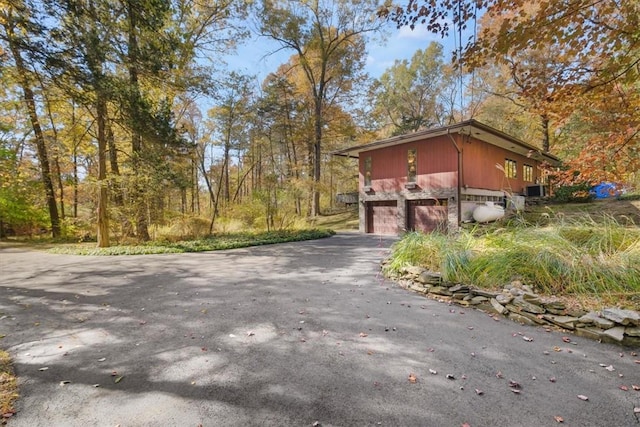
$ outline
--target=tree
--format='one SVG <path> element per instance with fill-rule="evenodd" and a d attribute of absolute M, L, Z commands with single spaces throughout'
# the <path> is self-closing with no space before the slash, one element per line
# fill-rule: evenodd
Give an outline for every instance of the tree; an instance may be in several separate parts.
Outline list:
<path fill-rule="evenodd" d="M 18 16 L 19 11 L 25 13 L 24 4 L 19 9 L 9 6 L 0 10 L 0 23 L 4 31 L 2 38 L 8 45 L 13 58 L 20 87 L 22 88 L 24 102 L 33 131 L 41 173 L 41 177 L 46 196 L 50 219 L 52 236 L 55 238 L 61 235 L 60 221 L 51 171 L 48 151 L 35 99 L 33 71 L 29 69 L 23 57 L 24 42 L 29 30 L 27 27 L 36 25 L 29 20 L 28 16 Z"/>
<path fill-rule="evenodd" d="M 624 95 L 624 102 L 610 105 L 624 121 L 597 121 L 599 128 L 575 126 L 575 120 L 589 121 L 594 107 L 602 105 L 603 101 L 635 91 L 640 77 L 640 2 L 616 0 L 608 1 L 572 0 L 545 1 L 517 0 L 445 0 L 441 2 L 422 0 L 410 0 L 406 7 L 382 7 L 380 15 L 389 17 L 399 25 L 425 25 L 429 30 L 444 35 L 453 31 L 460 34 L 478 20 L 481 13 L 493 25 L 483 25 L 480 33 L 473 33 L 465 45 L 453 55 L 457 65 L 473 70 L 491 63 L 511 63 L 512 81 L 517 87 L 522 99 L 526 99 L 532 112 L 536 112 L 541 119 L 543 139 L 542 145 L 549 149 L 549 118 L 554 115 L 556 123 L 554 133 L 570 134 L 576 128 L 591 130 L 577 140 L 591 140 L 571 157 L 571 175 L 579 167 L 591 173 L 582 175 L 582 179 L 595 180 L 602 174 L 593 174 L 591 149 L 597 146 L 600 153 L 624 153 L 636 157 L 640 143 L 640 110 L 635 98 Z M 606 170 L 620 170 L 615 165 L 607 165 Z"/>
<path fill-rule="evenodd" d="M 250 83 L 252 78 L 233 72 L 229 75 L 225 87 L 220 90 L 220 105 L 211 109 L 209 113 L 213 132 L 212 136 L 218 140 L 223 150 L 223 155 L 221 171 L 211 224 L 212 229 L 217 213 L 220 196 L 228 204 L 231 200 L 230 181 L 231 151 L 235 149 L 240 151 L 246 142 L 248 136 L 247 129 L 247 119 L 250 113 L 251 93 Z"/>
<path fill-rule="evenodd" d="M 394 135 L 412 132 L 439 124 L 445 124 L 445 118 L 442 113 L 444 108 L 439 101 L 439 96 L 447 84 L 442 53 L 442 45 L 433 42 L 424 50 L 417 50 L 410 61 L 404 60 L 396 60 L 393 66 L 386 70 L 373 84 L 373 102 L 375 106 L 374 113 L 379 119 L 380 124 L 383 128 L 391 125 L 394 129 L 390 132 Z"/>
<path fill-rule="evenodd" d="M 263 0 L 258 9 L 259 33 L 279 43 L 282 49 L 292 50 L 297 56 L 296 65 L 303 70 L 313 101 L 314 134 L 313 139 L 313 172 L 314 186 L 312 190 L 311 216 L 320 215 L 320 192 L 318 187 L 321 177 L 321 163 L 324 122 L 324 112 L 327 105 L 336 100 L 336 96 L 345 94 L 351 89 L 348 79 L 355 79 L 362 71 L 365 47 L 364 38 L 367 34 L 377 32 L 382 28 L 383 22 L 376 19 L 377 1 L 371 0 L 301 0 L 289 1 Z"/>

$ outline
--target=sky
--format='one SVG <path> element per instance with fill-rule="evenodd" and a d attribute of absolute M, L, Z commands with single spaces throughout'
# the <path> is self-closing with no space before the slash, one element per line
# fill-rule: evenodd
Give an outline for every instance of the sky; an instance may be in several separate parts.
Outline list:
<path fill-rule="evenodd" d="M 410 59 L 418 49 L 424 49 L 433 41 L 441 43 L 444 47 L 445 60 L 449 60 L 452 52 L 455 48 L 456 42 L 452 36 L 446 39 L 430 33 L 423 28 L 417 27 L 414 31 L 407 27 L 397 29 L 391 25 L 388 29 L 388 36 L 385 42 L 373 41 L 367 45 L 368 53 L 366 64 L 366 70 L 371 77 L 377 78 L 397 60 Z M 277 52 L 279 45 L 265 38 L 254 37 L 238 47 L 236 54 L 225 57 L 230 69 L 257 76 L 260 84 L 269 73 L 273 72 L 294 53 L 290 50 L 282 50 Z"/>

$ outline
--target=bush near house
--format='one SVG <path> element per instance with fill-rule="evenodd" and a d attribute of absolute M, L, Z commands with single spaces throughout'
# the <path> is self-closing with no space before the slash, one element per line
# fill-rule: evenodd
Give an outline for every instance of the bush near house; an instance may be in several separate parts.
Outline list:
<path fill-rule="evenodd" d="M 513 280 L 519 280 L 533 287 L 536 292 L 547 295 L 575 297 L 587 306 L 618 305 L 638 310 L 640 306 L 640 227 L 620 225 L 613 217 L 604 217 L 598 222 L 590 217 L 568 221 L 564 219 L 545 226 L 533 226 L 523 222 L 512 222 L 504 227 L 498 224 L 488 228 L 477 227 L 454 235 L 408 233 L 394 246 L 392 256 L 384 268 L 390 273 L 398 273 L 404 266 L 415 265 L 441 272 L 444 279 L 450 282 L 467 284 L 490 289 L 500 289 Z"/>

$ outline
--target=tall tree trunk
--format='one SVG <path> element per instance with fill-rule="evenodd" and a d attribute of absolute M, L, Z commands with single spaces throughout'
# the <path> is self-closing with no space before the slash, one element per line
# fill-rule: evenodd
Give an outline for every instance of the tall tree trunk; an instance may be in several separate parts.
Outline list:
<path fill-rule="evenodd" d="M 29 72 L 26 67 L 22 58 L 20 50 L 14 34 L 14 28 L 11 22 L 7 20 L 4 24 L 10 50 L 14 58 L 20 84 L 23 90 L 24 99 L 35 137 L 37 157 L 40 164 L 43 185 L 45 190 L 51 225 L 52 236 L 56 238 L 61 235 L 60 222 L 50 168 L 47 150 L 35 103 L 35 97 L 30 85 Z"/>
<path fill-rule="evenodd" d="M 98 247 L 109 247 L 109 230 L 108 207 L 108 188 L 106 159 L 107 155 L 107 134 L 106 130 L 107 112 L 107 107 L 105 97 L 101 89 L 97 89 L 96 109 L 98 132 L 98 178 L 99 192 L 97 213 L 98 223 L 97 243 Z"/>
<path fill-rule="evenodd" d="M 546 114 L 542 114 L 541 117 L 542 129 L 543 133 L 542 148 L 545 153 L 549 153 L 550 151 L 550 125 L 549 127 L 550 122 L 549 118 Z"/>
<path fill-rule="evenodd" d="M 129 64 L 128 69 L 129 75 L 131 112 L 134 125 L 132 127 L 132 152 L 134 173 L 135 177 L 134 190 L 134 209 L 136 217 L 136 232 L 137 236 L 140 241 L 146 241 L 150 240 L 148 229 L 146 192 L 143 184 L 140 179 L 140 175 L 142 152 L 142 137 L 138 128 L 140 116 L 141 97 L 138 76 L 138 71 L 139 49 L 136 31 L 138 26 L 137 19 L 137 12 L 132 1 L 127 2 L 128 21 L 129 25 L 128 32 L 128 58 Z"/>
<path fill-rule="evenodd" d="M 314 217 L 320 215 L 320 191 L 319 187 L 321 176 L 321 152 L 322 130 L 322 96 L 316 96 L 314 114 L 314 132 L 313 155 L 313 180 L 312 195 L 311 216 Z M 323 93 L 322 89 L 319 93 Z"/>

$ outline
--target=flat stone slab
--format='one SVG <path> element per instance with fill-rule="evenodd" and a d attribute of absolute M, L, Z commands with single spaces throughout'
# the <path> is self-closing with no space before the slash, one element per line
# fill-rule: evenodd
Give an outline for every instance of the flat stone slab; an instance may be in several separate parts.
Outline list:
<path fill-rule="evenodd" d="M 615 308 L 608 308 L 603 310 L 602 311 L 602 316 L 609 320 L 624 326 L 631 325 L 640 326 L 640 313 L 632 310 L 628 310 Z"/>
<path fill-rule="evenodd" d="M 589 325 L 594 325 L 602 329 L 608 329 L 614 327 L 615 323 L 612 321 L 602 317 L 596 312 L 590 312 L 585 315 L 580 317 L 578 320 L 578 322 Z"/>
<path fill-rule="evenodd" d="M 618 342 L 622 342 L 624 338 L 625 328 L 626 327 L 620 326 L 616 326 L 618 327 L 611 328 L 603 332 L 603 335 L 611 338 Z"/>
<path fill-rule="evenodd" d="M 548 314 L 543 316 L 543 318 L 556 325 L 566 329 L 572 330 L 576 329 L 575 325 L 578 320 L 577 318 L 570 316 L 566 316 L 552 315 Z"/>

